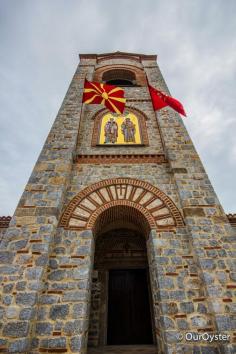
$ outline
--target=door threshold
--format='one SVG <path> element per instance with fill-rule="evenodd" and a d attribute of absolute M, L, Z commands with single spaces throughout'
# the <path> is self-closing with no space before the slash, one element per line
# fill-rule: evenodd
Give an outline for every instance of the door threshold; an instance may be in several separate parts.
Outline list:
<path fill-rule="evenodd" d="M 156 354 L 158 353 L 157 349 L 155 345 L 106 345 L 108 346 L 93 348 L 88 348 L 88 354 Z"/>

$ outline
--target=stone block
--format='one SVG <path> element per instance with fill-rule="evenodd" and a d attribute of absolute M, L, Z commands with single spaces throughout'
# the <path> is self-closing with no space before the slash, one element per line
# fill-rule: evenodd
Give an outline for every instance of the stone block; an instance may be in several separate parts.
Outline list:
<path fill-rule="evenodd" d="M 217 324 L 219 331 L 225 331 L 236 330 L 236 328 L 234 325 L 233 327 L 233 322 L 229 316 L 225 315 L 216 315 Z"/>
<path fill-rule="evenodd" d="M 82 348 L 83 340 L 82 336 L 75 336 L 70 339 L 70 348 L 72 353 L 78 353 Z"/>
<path fill-rule="evenodd" d="M 36 327 L 35 331 L 36 335 L 40 335 L 41 336 L 46 335 L 50 335 L 52 333 L 53 327 L 51 323 L 45 322 L 38 322 L 37 324 L 36 322 Z"/>
<path fill-rule="evenodd" d="M 10 283 L 11 284 L 7 284 L 3 286 L 3 293 L 10 293 L 12 290 L 14 286 L 14 284 Z"/>
<path fill-rule="evenodd" d="M 5 251 L 0 251 L 0 264 L 11 264 L 13 260 L 14 256 L 14 253 L 13 252 Z"/>
<path fill-rule="evenodd" d="M 66 270 L 54 270 L 56 271 L 51 271 L 48 277 L 49 280 L 56 280 L 58 281 L 64 279 L 66 276 Z"/>
<path fill-rule="evenodd" d="M 159 286 L 162 289 L 173 289 L 174 287 L 174 283 L 173 279 L 170 279 L 172 278 L 165 276 L 167 277 L 160 276 L 158 280 Z"/>
<path fill-rule="evenodd" d="M 215 266 L 215 261 L 212 259 L 208 258 L 208 259 L 206 258 L 204 259 L 200 259 L 200 263 L 203 269 L 211 269 L 211 270 L 215 269 L 216 265 Z"/>
<path fill-rule="evenodd" d="M 3 294 L 2 299 L 3 304 L 8 305 L 10 305 L 13 299 L 13 296 L 11 295 L 4 295 Z"/>
<path fill-rule="evenodd" d="M 32 267 L 34 268 L 27 269 L 26 272 L 26 278 L 29 280 L 39 280 L 41 277 L 43 273 L 43 268 L 41 267 Z"/>
<path fill-rule="evenodd" d="M 175 326 L 175 322 L 169 317 L 165 316 L 161 316 L 160 318 L 162 326 L 164 327 L 162 328 L 166 330 L 173 329 L 177 326 Z"/>
<path fill-rule="evenodd" d="M 87 303 L 80 303 L 73 305 L 72 313 L 72 317 L 74 318 L 78 318 L 83 317 L 86 315 L 87 311 L 87 307 L 88 307 Z"/>
<path fill-rule="evenodd" d="M 46 295 L 41 295 L 39 301 L 40 303 L 44 305 L 49 304 L 54 304 L 58 302 L 59 298 L 59 296 L 57 295 L 48 295 L 44 294 Z"/>
<path fill-rule="evenodd" d="M 84 325 L 84 321 L 80 320 L 76 320 L 74 321 L 70 321 L 66 322 L 66 323 L 64 327 L 64 331 L 67 336 L 70 336 L 82 333 Z"/>
<path fill-rule="evenodd" d="M 179 168 L 175 167 L 177 168 L 172 168 L 172 172 L 175 174 L 186 174 L 187 173 L 187 169 L 185 168 L 177 167 Z"/>
<path fill-rule="evenodd" d="M 40 347 L 45 348 L 66 348 L 66 337 L 60 337 L 58 338 L 53 338 L 45 339 L 41 340 L 40 345 Z"/>
<path fill-rule="evenodd" d="M 19 321 L 13 321 L 15 322 L 10 322 L 6 324 L 3 328 L 3 335 L 7 337 L 13 337 L 18 338 L 25 337 L 28 335 L 29 331 L 29 323 L 24 321 L 25 322 Z"/>
<path fill-rule="evenodd" d="M 185 330 L 189 329 L 189 324 L 187 320 L 183 319 L 177 319 L 177 327 L 181 330 Z"/>
<path fill-rule="evenodd" d="M 87 246 L 82 246 L 78 247 L 75 253 L 77 255 L 89 255 L 91 251 L 91 247 Z"/>
<path fill-rule="evenodd" d="M 175 290 L 177 291 L 171 291 L 169 295 L 171 297 L 169 298 L 173 300 L 180 301 L 185 300 L 186 296 L 185 291 L 179 290 Z"/>
<path fill-rule="evenodd" d="M 202 346 L 201 349 L 201 353 L 204 354 L 219 354 L 219 348 L 211 346 Z"/>
<path fill-rule="evenodd" d="M 18 354 L 24 352 L 28 352 L 28 351 L 30 348 L 30 343 L 29 339 L 25 338 L 17 340 L 16 340 L 10 343 L 8 349 L 9 353 L 16 353 Z"/>
<path fill-rule="evenodd" d="M 6 316 L 8 319 L 12 319 L 17 317 L 18 313 L 18 308 L 13 306 L 11 306 L 7 308 L 6 311 Z"/>
<path fill-rule="evenodd" d="M 172 343 L 178 343 L 179 341 L 179 333 L 178 331 L 170 330 L 168 331 L 166 331 L 165 334 L 167 342 Z"/>
<path fill-rule="evenodd" d="M 193 327 L 206 327 L 207 325 L 207 321 L 205 317 L 198 315 L 191 317 L 191 323 Z"/>
<path fill-rule="evenodd" d="M 2 319 L 4 317 L 5 313 L 5 308 L 1 306 L 0 309 L 0 319 Z"/>
<path fill-rule="evenodd" d="M 203 208 L 197 207 L 190 207 L 186 208 L 183 208 L 184 216 L 187 217 L 205 217 L 205 213 Z"/>
<path fill-rule="evenodd" d="M 50 309 L 50 318 L 54 320 L 59 319 L 66 319 L 66 317 L 69 313 L 69 306 L 65 304 L 66 305 L 53 305 Z"/>
<path fill-rule="evenodd" d="M 78 280 L 76 279 L 81 279 L 88 278 L 89 274 L 89 267 L 79 267 L 79 268 L 74 270 L 73 273 L 73 279 Z"/>
<path fill-rule="evenodd" d="M 20 267 L 16 266 L 11 265 L 13 266 L 7 265 L 9 266 L 5 265 L 7 266 L 1 266 L 0 269 L 0 274 L 8 275 L 15 274 L 17 273 L 19 268 Z"/>
<path fill-rule="evenodd" d="M 204 303 L 199 303 L 197 307 L 197 312 L 204 314 L 208 313 L 207 312 L 207 308 L 206 305 L 202 304 Z"/>
<path fill-rule="evenodd" d="M 175 302 L 171 302 L 169 303 L 163 303 L 162 306 L 162 310 L 164 314 L 168 314 L 172 315 L 178 313 L 178 307 L 176 303 Z"/>
<path fill-rule="evenodd" d="M 24 305 L 31 306 L 35 304 L 37 299 L 37 294 L 34 292 L 30 293 L 26 292 L 21 292 L 23 293 L 17 293 L 16 296 L 16 304 L 20 305 Z"/>
<path fill-rule="evenodd" d="M 48 262 L 48 256 L 49 255 L 45 254 L 40 256 L 36 259 L 35 264 L 37 266 L 45 266 Z"/>
<path fill-rule="evenodd" d="M 25 248 L 27 244 L 28 240 L 26 239 L 27 240 L 22 240 L 11 242 L 10 247 L 11 250 L 15 250 L 15 251 Z"/>
<path fill-rule="evenodd" d="M 25 290 L 26 286 L 26 281 L 20 281 L 16 283 L 16 290 L 19 291 Z"/>
<path fill-rule="evenodd" d="M 84 290 L 79 290 L 81 291 L 68 291 L 64 293 L 62 300 L 64 302 L 75 302 L 80 301 L 87 300 L 89 295 L 88 291 Z"/>
<path fill-rule="evenodd" d="M 34 318 L 36 311 L 34 308 L 30 307 L 31 308 L 23 308 L 20 312 L 19 316 L 20 320 L 29 320 Z"/>

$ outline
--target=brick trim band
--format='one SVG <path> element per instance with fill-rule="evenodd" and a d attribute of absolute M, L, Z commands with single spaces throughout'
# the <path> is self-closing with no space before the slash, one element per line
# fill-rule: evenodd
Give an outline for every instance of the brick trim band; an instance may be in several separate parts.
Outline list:
<path fill-rule="evenodd" d="M 11 216 L 3 216 L 1 217 L 0 218 L 0 228 L 8 228 L 9 224 L 11 220 Z"/>
<path fill-rule="evenodd" d="M 78 154 L 74 156 L 74 162 L 78 162 L 80 164 L 117 164 L 122 163 L 137 164 L 150 163 L 154 163 L 158 164 L 167 163 L 167 161 L 164 154 L 152 154 L 146 155 L 142 154 L 138 155 L 125 154 L 121 155 L 83 155 Z"/>

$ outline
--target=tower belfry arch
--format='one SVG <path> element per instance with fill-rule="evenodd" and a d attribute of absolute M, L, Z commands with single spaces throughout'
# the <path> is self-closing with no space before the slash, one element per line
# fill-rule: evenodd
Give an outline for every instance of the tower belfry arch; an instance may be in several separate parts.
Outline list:
<path fill-rule="evenodd" d="M 234 253 L 234 233 L 222 208 L 180 116 L 169 107 L 154 111 L 147 83 L 164 92 L 169 92 L 157 63 L 157 56 L 134 53 L 115 52 L 99 54 L 81 54 L 79 64 L 58 114 L 9 225 L 1 240 L 0 259 L 0 273 L 2 284 L 0 300 L 1 325 L 0 330 L 0 351 L 8 353 L 75 353 L 79 354 L 118 353 L 128 354 L 141 352 L 146 354 L 183 352 L 220 353 L 236 352 L 233 336 L 235 332 L 234 308 L 233 304 L 236 287 Z M 113 113 L 96 105 L 88 104 L 82 107 L 83 87 L 85 78 L 89 81 L 117 83 L 125 90 L 126 108 L 123 114 Z M 228 342 L 193 342 L 184 340 L 186 331 L 197 333 L 223 333 L 231 336 Z"/>

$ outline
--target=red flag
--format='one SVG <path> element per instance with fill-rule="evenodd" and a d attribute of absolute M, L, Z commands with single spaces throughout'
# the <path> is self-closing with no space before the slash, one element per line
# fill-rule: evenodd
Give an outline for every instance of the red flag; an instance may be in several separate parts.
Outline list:
<path fill-rule="evenodd" d="M 122 88 L 111 85 L 107 85 L 102 83 L 94 82 L 90 82 L 85 79 L 84 88 L 83 98 L 82 102 L 89 104 L 102 104 L 106 106 L 109 110 L 115 113 L 122 114 L 124 110 L 125 106 L 126 99 L 124 97 L 124 91 Z"/>
<path fill-rule="evenodd" d="M 153 105 L 154 110 L 158 110 L 164 107 L 169 106 L 179 113 L 185 116 L 186 116 L 183 105 L 177 100 L 174 98 L 165 94 L 162 92 L 154 88 L 148 84 L 148 86 L 149 90 Z"/>

